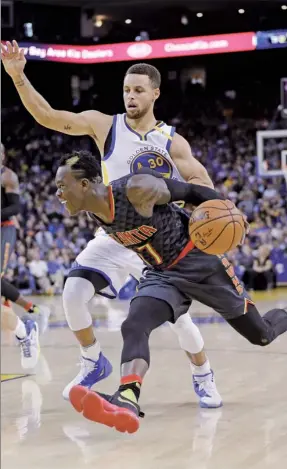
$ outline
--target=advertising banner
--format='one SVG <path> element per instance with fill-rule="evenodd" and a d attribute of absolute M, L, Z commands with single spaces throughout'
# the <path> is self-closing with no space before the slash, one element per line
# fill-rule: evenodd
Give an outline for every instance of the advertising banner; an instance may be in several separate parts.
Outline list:
<path fill-rule="evenodd" d="M 137 42 L 84 46 L 62 45 L 22 42 L 19 43 L 20 47 L 24 48 L 26 58 L 32 60 L 87 64 L 126 61 L 148 60 L 158 58 L 163 58 L 210 54 L 226 53 L 255 50 L 255 33 L 251 32 L 246 33 L 241 33 L 207 36 L 170 39 Z"/>

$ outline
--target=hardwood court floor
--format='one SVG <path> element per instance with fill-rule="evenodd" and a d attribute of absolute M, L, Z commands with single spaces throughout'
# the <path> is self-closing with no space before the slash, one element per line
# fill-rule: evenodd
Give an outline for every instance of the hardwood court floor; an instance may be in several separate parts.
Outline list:
<path fill-rule="evenodd" d="M 164 326 L 153 333 L 151 340 L 151 369 L 144 383 L 141 399 L 141 405 L 147 416 L 141 422 L 140 430 L 135 435 L 122 435 L 113 430 L 87 421 L 62 399 L 61 390 L 77 372 L 78 348 L 72 335 L 66 327 L 54 327 L 64 322 L 60 298 L 42 299 L 55 307 L 52 326 L 42 341 L 42 355 L 36 374 L 28 376 L 21 372 L 18 348 L 8 343 L 5 336 L 1 347 L 2 363 L 2 462 L 1 469 L 77 469 L 86 468 L 109 469 L 277 469 L 285 467 L 287 458 L 287 334 L 281 337 L 268 347 L 261 348 L 250 345 L 227 325 L 216 320 L 216 316 L 203 306 L 194 305 L 195 317 L 207 323 L 200 325 L 208 353 L 224 403 L 221 409 L 200 410 L 192 387 L 190 370 L 184 354 L 179 350 L 176 339 L 169 327 Z M 121 341 L 119 326 L 125 314 L 126 304 L 112 303 L 108 311 L 106 305 L 96 308 L 101 318 L 97 333 L 103 349 L 114 365 L 114 374 L 98 386 L 100 391 L 113 392 L 118 384 Z M 287 304 L 287 290 L 274 292 L 257 295 L 257 303 L 262 312 L 276 305 L 282 306 Z"/>

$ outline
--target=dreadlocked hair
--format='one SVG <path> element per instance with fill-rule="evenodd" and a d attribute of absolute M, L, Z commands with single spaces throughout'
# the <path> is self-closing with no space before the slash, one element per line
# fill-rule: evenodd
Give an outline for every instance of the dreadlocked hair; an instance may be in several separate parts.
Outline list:
<path fill-rule="evenodd" d="M 101 180 L 102 173 L 101 172 L 101 166 L 97 159 L 91 152 L 83 150 L 78 151 L 74 151 L 71 153 L 66 154 L 61 157 L 59 164 L 59 166 L 70 166 L 72 171 L 75 172 L 74 175 L 75 178 L 80 179 L 85 178 L 91 181 L 96 179 Z"/>

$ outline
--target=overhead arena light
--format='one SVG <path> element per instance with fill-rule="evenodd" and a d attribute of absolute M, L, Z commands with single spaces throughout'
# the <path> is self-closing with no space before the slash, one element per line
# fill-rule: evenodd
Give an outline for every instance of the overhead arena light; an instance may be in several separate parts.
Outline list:
<path fill-rule="evenodd" d="M 188 25 L 189 21 L 188 22 L 188 17 L 186 15 L 182 15 L 181 20 L 181 24 L 186 25 Z"/>
<path fill-rule="evenodd" d="M 94 15 L 93 18 L 93 22 L 95 27 L 97 28 L 101 28 L 103 26 L 105 17 L 101 15 Z"/>
<path fill-rule="evenodd" d="M 24 28 L 25 36 L 31 38 L 32 38 L 34 34 L 33 31 L 33 24 L 29 22 L 30 23 L 24 23 Z"/>
<path fill-rule="evenodd" d="M 203 13 L 199 12 L 195 15 L 199 18 L 203 17 Z"/>
<path fill-rule="evenodd" d="M 125 24 L 131 24 L 132 22 L 132 20 L 128 18 L 128 19 L 125 20 Z"/>
<path fill-rule="evenodd" d="M 238 12 L 240 14 L 244 14 L 245 12 L 245 10 L 243 9 L 239 9 Z"/>
<path fill-rule="evenodd" d="M 287 5 L 282 5 L 281 8 L 283 10 L 287 10 Z"/>

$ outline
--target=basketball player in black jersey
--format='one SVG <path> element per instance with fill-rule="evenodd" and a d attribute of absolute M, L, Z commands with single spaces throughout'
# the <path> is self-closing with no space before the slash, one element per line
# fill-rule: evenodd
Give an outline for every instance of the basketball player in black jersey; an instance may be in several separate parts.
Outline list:
<path fill-rule="evenodd" d="M 240 282 L 232 282 L 228 273 L 231 267 L 224 256 L 216 256 L 208 255 L 196 249 L 190 240 L 188 232 L 189 216 L 186 211 L 169 202 L 181 200 L 196 206 L 205 201 L 222 198 L 215 190 L 202 186 L 164 179 L 160 175 L 146 174 L 129 175 L 117 181 L 110 186 L 105 186 L 101 181 L 101 169 L 95 158 L 87 152 L 75 152 L 62 158 L 56 175 L 57 195 L 72 216 L 83 210 L 89 212 L 93 216 L 95 223 L 120 243 L 140 254 L 146 263 L 147 268 L 140 282 L 138 291 L 131 303 L 128 318 L 122 323 L 123 348 L 121 360 L 121 381 L 118 391 L 112 396 L 90 391 L 81 386 L 74 386 L 70 392 L 70 399 L 75 409 L 91 420 L 113 427 L 122 432 L 135 432 L 139 426 L 139 416 L 142 416 L 138 403 L 142 381 L 149 367 L 150 360 L 148 343 L 150 333 L 166 321 L 174 322 L 179 316 L 185 313 L 194 299 L 214 309 L 223 316 L 230 325 L 253 344 L 265 346 L 287 330 L 287 311 L 282 309 L 274 309 L 261 316 Z"/>
<path fill-rule="evenodd" d="M 33 318 L 38 322 L 41 333 L 44 333 L 48 325 L 48 320 L 50 315 L 50 311 L 49 307 L 36 305 L 31 302 L 26 300 L 14 286 L 3 277 L 11 254 L 13 252 L 16 241 L 16 229 L 14 217 L 20 212 L 19 183 L 16 173 L 4 165 L 6 157 L 4 145 L 1 142 L 1 231 L 1 294 L 5 301 L 6 306 L 10 306 L 11 301 L 25 310 L 28 314 L 36 314 Z"/>
<path fill-rule="evenodd" d="M 123 97 L 126 114 L 113 116 L 92 109 L 77 113 L 54 109 L 33 86 L 24 73 L 26 61 L 23 49 L 19 48 L 17 41 L 1 44 L 1 57 L 5 70 L 10 76 L 25 108 L 40 125 L 70 135 L 87 135 L 92 138 L 102 158 L 102 168 L 106 184 L 125 175 L 142 165 L 155 169 L 167 176 L 210 187 L 214 186 L 205 168 L 193 155 L 188 141 L 176 132 L 173 127 L 160 124 L 154 113 L 154 106 L 160 94 L 161 77 L 159 70 L 148 64 L 137 63 L 128 68 L 123 81 Z M 88 306 L 99 287 L 99 279 L 109 278 L 109 286 L 100 295 L 116 298 L 125 275 L 135 273 L 137 277 L 142 267 L 138 259 L 116 242 L 102 234 L 100 229 L 98 234 L 77 257 L 65 284 L 63 294 L 63 303 L 66 319 L 80 346 L 81 368 L 75 378 L 66 385 L 63 391 L 63 398 L 68 399 L 70 389 L 75 384 L 83 384 L 89 388 L 108 376 L 112 368 L 107 358 L 103 355 L 99 341 L 95 337 L 92 326 L 92 319 Z M 171 327 L 178 339 L 180 348 L 185 351 L 189 359 L 193 385 L 201 407 L 215 408 L 222 405 L 221 397 L 217 390 L 213 371 L 204 349 L 204 342 L 200 332 L 188 313 L 179 318 Z M 106 251 L 105 258 L 101 256 Z M 104 275 L 98 276 L 99 271 Z"/>
<path fill-rule="evenodd" d="M 27 312 L 33 313 L 36 307 L 31 303 L 27 302 L 20 294 L 18 290 L 4 278 L 11 253 L 13 252 L 16 241 L 16 230 L 14 218 L 20 211 L 19 184 L 17 175 L 10 169 L 3 165 L 5 158 L 5 149 L 1 142 L 1 295 L 4 299 L 4 304 L 2 308 L 1 325 L 15 334 L 20 346 L 21 354 L 21 363 L 23 368 L 33 368 L 37 363 L 39 354 L 38 333 L 38 328 L 37 324 L 34 320 L 26 318 L 20 319 L 13 311 L 10 304 L 10 300 L 26 309 Z"/>

